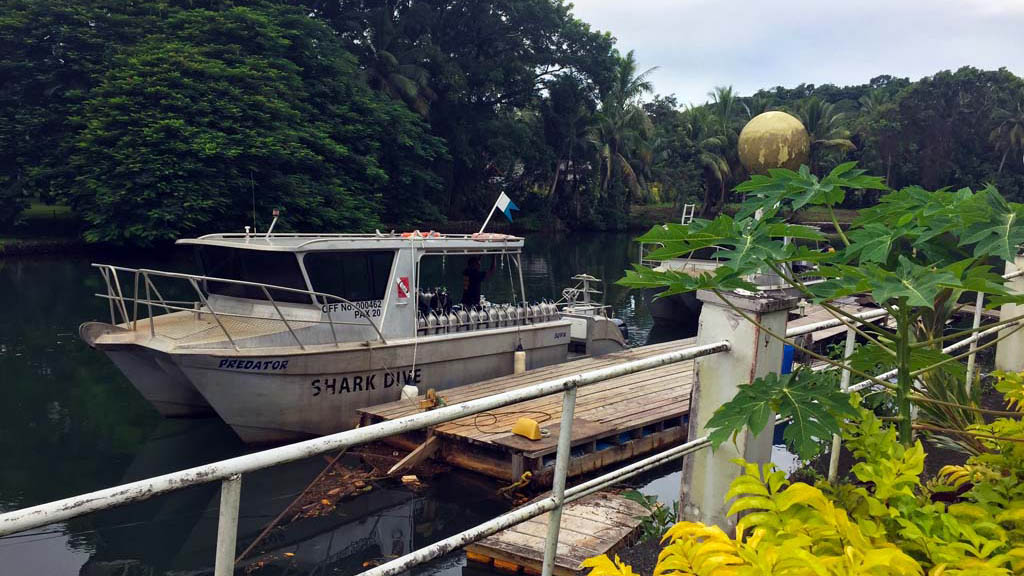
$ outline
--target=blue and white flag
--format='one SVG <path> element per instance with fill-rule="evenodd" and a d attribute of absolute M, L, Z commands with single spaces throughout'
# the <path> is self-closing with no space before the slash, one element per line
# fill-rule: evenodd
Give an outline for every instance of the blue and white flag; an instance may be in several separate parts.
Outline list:
<path fill-rule="evenodd" d="M 513 210 L 518 211 L 519 209 L 515 203 L 503 191 L 497 200 L 495 205 L 505 216 L 511 223 L 512 221 L 511 213 Z"/>
<path fill-rule="evenodd" d="M 491 218 L 496 209 L 501 211 L 510 222 L 512 222 L 511 212 L 514 210 L 518 211 L 519 209 L 513 201 L 503 191 L 489 213 L 483 225 L 480 230 L 480 233 L 483 233 Z"/>

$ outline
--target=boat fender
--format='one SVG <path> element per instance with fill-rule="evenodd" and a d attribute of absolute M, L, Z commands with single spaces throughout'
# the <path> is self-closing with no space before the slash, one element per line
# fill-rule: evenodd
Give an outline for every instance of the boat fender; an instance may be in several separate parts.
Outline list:
<path fill-rule="evenodd" d="M 514 353 L 514 374 L 520 374 L 526 371 L 526 353 L 521 343 L 519 343 Z"/>
<path fill-rule="evenodd" d="M 408 385 L 404 385 L 401 390 L 401 400 L 411 400 L 415 401 L 419 394 L 417 386 Z"/>

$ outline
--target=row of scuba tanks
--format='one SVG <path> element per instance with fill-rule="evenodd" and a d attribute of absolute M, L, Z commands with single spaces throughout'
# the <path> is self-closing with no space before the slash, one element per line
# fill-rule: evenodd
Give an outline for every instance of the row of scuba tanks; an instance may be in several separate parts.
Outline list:
<path fill-rule="evenodd" d="M 422 335 L 450 333 L 531 324 L 557 319 L 560 314 L 555 304 L 545 301 L 535 304 L 494 304 L 482 300 L 481 305 L 467 308 L 461 305 L 451 305 L 447 293 L 441 289 L 431 292 L 421 292 L 419 298 L 418 332 Z"/>

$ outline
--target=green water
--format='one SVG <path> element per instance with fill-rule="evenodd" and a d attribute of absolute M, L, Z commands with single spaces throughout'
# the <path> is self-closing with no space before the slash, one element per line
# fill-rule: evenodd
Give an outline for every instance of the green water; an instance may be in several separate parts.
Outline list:
<path fill-rule="evenodd" d="M 134 254 L 109 253 L 86 256 L 0 259 L 0 300 L 5 306 L 0 331 L 0 512 L 24 507 L 244 453 L 246 449 L 218 419 L 164 420 L 146 403 L 108 360 L 79 341 L 76 327 L 86 320 L 109 320 L 108 304 L 92 295 L 103 290 L 102 279 L 89 262 L 189 271 L 193 269 L 188 253 Z M 208 485 L 0 540 L 0 575 L 112 575 L 202 574 L 211 571 L 216 528 L 217 487 Z M 388 483 L 340 507 L 331 517 L 301 522 L 271 535 L 265 548 L 271 552 L 266 566 L 254 574 L 355 574 L 365 562 L 403 553 L 469 527 L 508 508 L 494 497 L 494 484 L 471 474 L 453 473 L 429 482 L 426 490 L 417 494 Z M 629 326 L 632 346 L 691 335 L 653 331 L 641 298 L 611 284 L 635 258 L 636 247 L 627 233 L 577 236 L 530 236 L 522 259 L 528 299 L 557 299 L 573 274 L 586 272 L 609 281 L 603 298 Z M 314 459 L 244 477 L 239 541 L 245 544 L 290 501 L 324 465 Z M 491 301 L 503 301 L 510 296 L 507 267 L 500 264 L 483 289 Z M 432 282 L 448 284 L 455 295 L 463 261 L 437 261 Z M 419 574 L 461 574 L 465 560 L 459 553 L 420 568 Z M 673 481 L 664 482 L 670 495 Z"/>

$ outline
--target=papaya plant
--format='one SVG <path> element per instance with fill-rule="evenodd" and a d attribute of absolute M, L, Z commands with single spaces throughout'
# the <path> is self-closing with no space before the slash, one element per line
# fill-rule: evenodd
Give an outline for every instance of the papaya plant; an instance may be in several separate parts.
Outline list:
<path fill-rule="evenodd" d="M 975 192 L 969 189 L 928 191 L 916 186 L 890 191 L 878 177 L 869 176 L 852 162 L 840 165 L 820 179 L 804 166 L 798 171 L 778 169 L 754 177 L 735 188 L 747 197 L 735 216 L 720 215 L 713 220 L 696 219 L 689 225 L 670 224 L 655 226 L 638 240 L 662 245 L 646 257 L 658 261 L 691 256 L 698 251 L 712 251 L 721 264 L 717 269 L 694 276 L 635 265 L 618 283 L 627 287 L 661 289 L 660 297 L 702 289 L 720 295 L 733 290 L 758 291 L 755 280 L 770 273 L 776 283 L 820 306 L 856 334 L 861 344 L 852 357 L 838 360 L 806 348 L 765 327 L 760 330 L 791 345 L 835 371 L 844 369 L 892 397 L 898 411 L 900 440 L 907 448 L 913 444 L 913 403 L 920 405 L 923 417 L 933 419 L 933 430 L 958 432 L 981 422 L 976 395 L 969 390 L 960 361 L 967 353 L 953 355 L 942 352 L 945 344 L 1021 318 L 1012 318 L 973 329 L 951 332 L 946 326 L 966 293 L 985 293 L 988 305 L 1022 301 L 1023 296 L 1010 294 L 1000 273 L 1005 262 L 1013 260 L 1024 237 L 1024 205 L 1007 202 L 992 185 Z M 825 439 L 839 431 L 842 420 L 850 416 L 847 404 L 821 384 L 830 371 L 800 370 L 789 376 L 763 378 L 742 386 L 736 398 L 720 407 L 707 425 L 714 447 L 746 427 L 756 430 L 770 412 L 793 419 L 792 432 L 787 432 L 787 444 L 804 459 L 814 456 Z M 834 212 L 849 191 L 861 189 L 885 190 L 878 205 L 863 211 L 847 230 L 840 226 Z M 787 221 L 796 213 L 811 206 L 827 211 L 836 229 L 834 250 L 815 249 L 814 244 L 830 241 L 818 229 Z M 861 321 L 843 309 L 839 300 L 860 295 L 890 313 L 891 323 Z M 758 322 L 723 296 L 722 301 L 749 322 Z M 1009 334 L 1005 333 L 977 348 L 988 348 Z M 894 381 L 876 375 L 894 371 Z"/>

